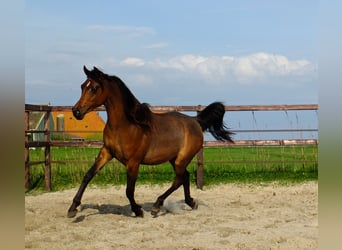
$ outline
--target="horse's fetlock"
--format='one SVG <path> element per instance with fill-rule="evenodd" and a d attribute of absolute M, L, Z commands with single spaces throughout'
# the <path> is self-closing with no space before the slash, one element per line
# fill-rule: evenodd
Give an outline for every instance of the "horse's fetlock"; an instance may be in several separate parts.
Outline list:
<path fill-rule="evenodd" d="M 162 206 L 163 206 L 164 200 L 165 199 L 163 199 L 159 197 L 160 198 L 158 198 L 156 203 L 157 203 L 159 207 Z"/>
<path fill-rule="evenodd" d="M 73 205 L 74 203 L 75 208 L 78 207 L 81 203 L 81 201 L 77 199 L 74 198 L 73 201 Z"/>

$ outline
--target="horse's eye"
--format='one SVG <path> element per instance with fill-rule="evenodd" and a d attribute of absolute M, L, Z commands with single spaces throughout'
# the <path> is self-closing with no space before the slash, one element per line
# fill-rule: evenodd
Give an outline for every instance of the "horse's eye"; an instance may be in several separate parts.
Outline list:
<path fill-rule="evenodd" d="M 93 94 L 97 94 L 96 93 L 98 89 L 98 87 L 96 86 L 94 86 L 90 88 L 90 89 Z"/>

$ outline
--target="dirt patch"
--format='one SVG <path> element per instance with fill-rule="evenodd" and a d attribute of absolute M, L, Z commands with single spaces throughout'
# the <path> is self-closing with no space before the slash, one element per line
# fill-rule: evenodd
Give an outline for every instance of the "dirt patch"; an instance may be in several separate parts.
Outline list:
<path fill-rule="evenodd" d="M 261 185 L 238 185 L 234 184 L 211 186 L 202 191 L 192 187 L 192 196 L 200 202 L 197 210 L 192 210 L 184 203 L 183 190 L 179 189 L 166 200 L 160 215 L 156 218 L 151 218 L 150 211 L 153 201 L 169 186 L 163 185 L 143 186 L 139 184 L 136 188 L 136 201 L 142 205 L 144 210 L 144 218 L 135 218 L 131 212 L 128 201 L 125 196 L 125 187 L 121 186 L 117 187 L 103 188 L 89 187 L 85 192 L 79 212 L 75 218 L 70 219 L 66 217 L 67 210 L 77 190 L 75 189 L 52 193 L 45 193 L 37 196 L 29 195 L 25 196 L 25 249 L 141 249 L 311 249 L 318 249 L 318 182 L 308 182 L 308 183 L 285 186 L 275 184 Z"/>

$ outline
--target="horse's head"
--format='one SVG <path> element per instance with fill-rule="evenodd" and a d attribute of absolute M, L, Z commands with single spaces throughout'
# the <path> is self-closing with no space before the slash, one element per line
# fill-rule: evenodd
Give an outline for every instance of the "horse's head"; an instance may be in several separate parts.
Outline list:
<path fill-rule="evenodd" d="M 87 78 L 81 86 L 82 91 L 81 96 L 79 100 L 72 109 L 73 114 L 76 119 L 81 120 L 84 118 L 85 114 L 99 106 L 103 104 L 107 100 L 107 96 L 104 85 L 105 78 L 103 77 L 103 73 L 95 67 L 91 72 L 84 66 L 84 72 L 87 76 Z"/>

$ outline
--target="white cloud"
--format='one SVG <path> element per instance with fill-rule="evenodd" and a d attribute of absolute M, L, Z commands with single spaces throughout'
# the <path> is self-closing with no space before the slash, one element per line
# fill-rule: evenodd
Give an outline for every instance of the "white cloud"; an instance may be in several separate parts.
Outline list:
<path fill-rule="evenodd" d="M 164 61 L 158 59 L 151 62 L 149 63 L 154 67 L 167 68 L 176 69 L 181 71 L 194 70 L 196 69 L 198 65 L 206 60 L 206 58 L 201 56 L 196 56 L 189 54 L 172 58 L 168 60 Z"/>
<path fill-rule="evenodd" d="M 236 79 L 239 83 L 254 83 L 266 80 L 275 77 L 295 77 L 309 75 L 316 70 L 316 66 L 311 62 L 307 60 L 289 60 L 286 56 L 263 53 L 257 53 L 241 57 L 221 56 L 212 56 L 208 57 L 189 54 L 179 56 L 164 60 L 160 59 L 154 59 L 146 61 L 140 58 L 129 57 L 121 61 L 120 65 L 139 67 L 145 66 L 154 69 L 169 69 L 178 71 L 184 74 L 196 74 L 209 81 L 225 81 L 232 78 Z"/>
<path fill-rule="evenodd" d="M 129 57 L 120 62 L 120 65 L 127 66 L 133 66 L 140 67 L 145 65 L 145 64 L 144 60 L 136 57 Z"/>
<path fill-rule="evenodd" d="M 263 53 L 258 53 L 247 56 L 234 59 L 235 63 L 233 68 L 235 75 L 241 82 L 243 82 L 255 79 L 261 79 L 266 77 L 279 76 L 287 76 L 304 75 L 314 71 L 316 67 L 312 63 L 306 60 L 296 60 L 290 61 L 287 57 L 280 55 L 275 55 Z"/>

